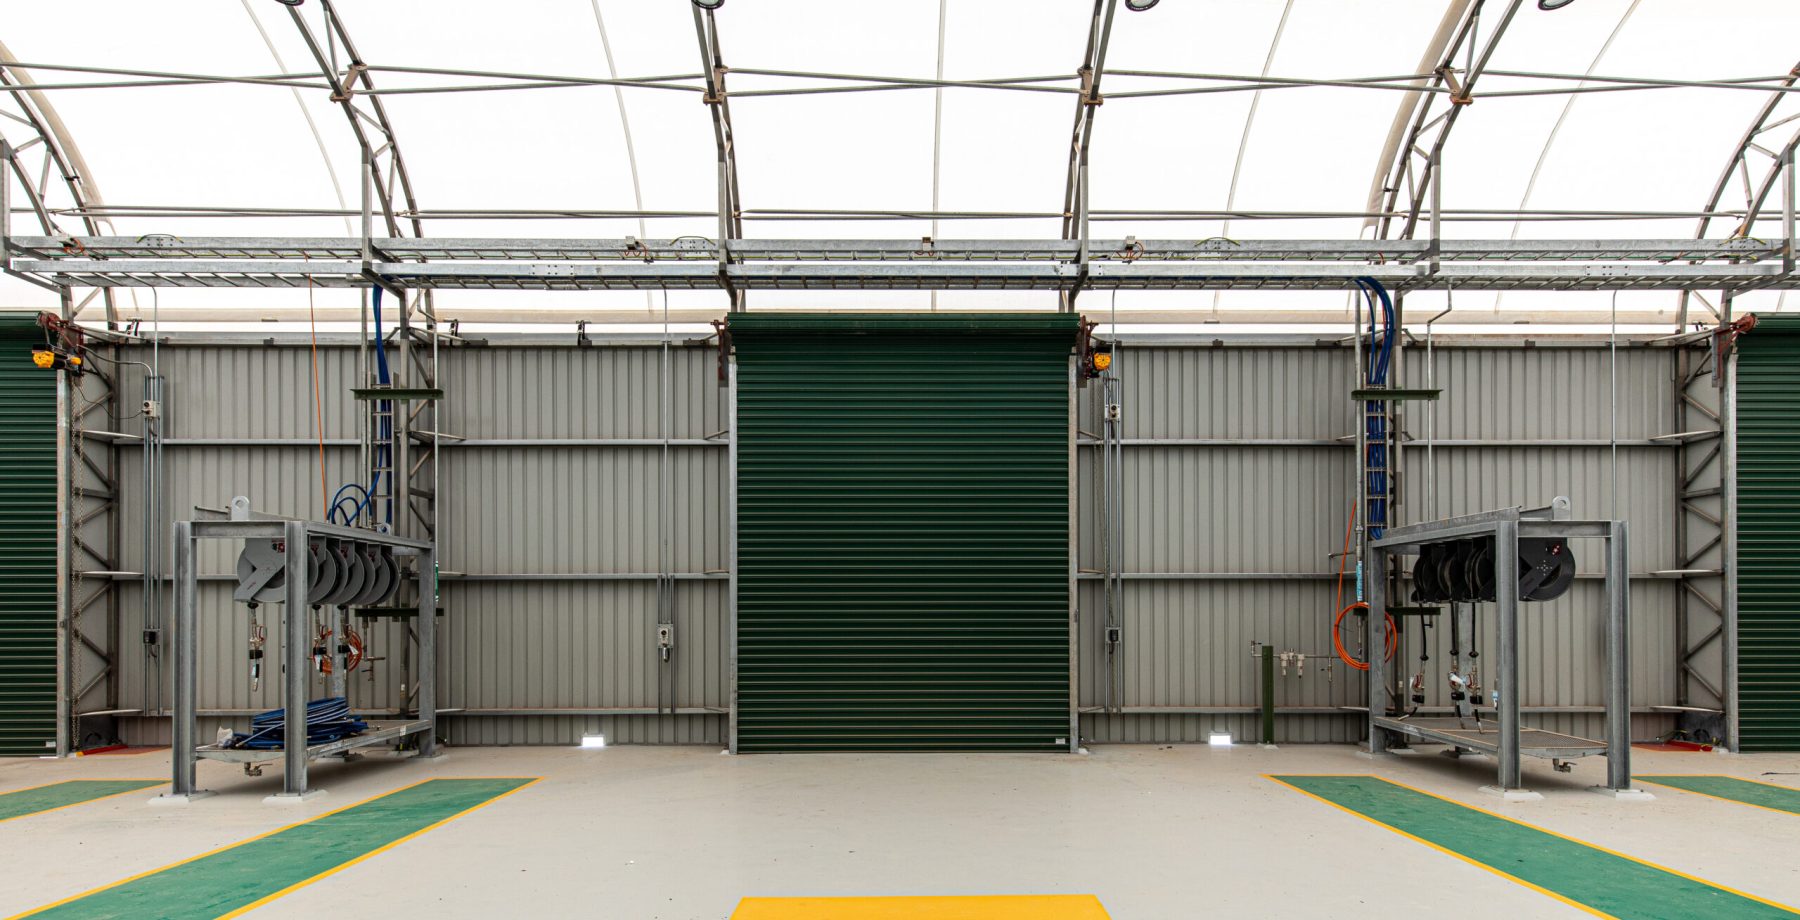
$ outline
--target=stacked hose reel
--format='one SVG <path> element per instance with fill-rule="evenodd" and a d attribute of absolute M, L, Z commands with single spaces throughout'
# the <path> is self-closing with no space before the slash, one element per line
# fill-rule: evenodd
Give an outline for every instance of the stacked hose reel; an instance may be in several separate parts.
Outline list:
<path fill-rule="evenodd" d="M 1422 545 L 1412 571 L 1414 600 L 1423 603 L 1496 601 L 1496 544 L 1492 537 L 1485 537 Z M 1518 542 L 1518 599 L 1522 601 L 1549 601 L 1561 596 L 1572 584 L 1576 574 L 1576 559 L 1565 540 L 1545 538 L 1520 538 Z"/>

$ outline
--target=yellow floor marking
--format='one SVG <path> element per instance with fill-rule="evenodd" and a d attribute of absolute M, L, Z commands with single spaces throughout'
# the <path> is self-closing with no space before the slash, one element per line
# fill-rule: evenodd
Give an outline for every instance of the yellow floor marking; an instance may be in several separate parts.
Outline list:
<path fill-rule="evenodd" d="M 940 896 L 743 898 L 731 916 L 731 920 L 1110 920 L 1098 897 L 1091 895 L 1016 895 L 1012 896 Z"/>
<path fill-rule="evenodd" d="M 301 825 L 366 804 L 390 794 L 421 785 L 433 779 L 522 779 L 526 777 L 430 777 L 370 796 L 329 811 L 291 823 L 245 839 L 228 843 L 210 850 L 109 883 L 12 916 L 5 920 L 14 920 L 38 913 L 171 869 L 271 836 Z M 283 893 L 311 883 L 349 865 L 344 865 L 286 889 Z M 422 830 L 382 848 L 384 850 L 424 832 Z M 543 777 L 537 777 L 517 788 L 522 789 L 539 781 Z M 235 916 L 250 908 L 246 907 L 226 916 Z M 254 907 L 271 899 L 265 898 L 249 906 Z M 375 854 L 369 853 L 353 862 L 358 862 Z M 508 791 L 495 799 L 512 794 Z"/>
<path fill-rule="evenodd" d="M 1591 915 L 1616 919 L 1612 915 L 1599 911 L 1487 864 L 1463 855 L 1308 791 L 1292 785 L 1268 774 L 1262 774 L 1265 778 L 1340 811 L 1383 828 L 1431 849 L 1454 858 L 1467 864 L 1514 882 Z M 1387 779 L 1369 774 L 1356 774 L 1335 773 L 1331 774 L 1308 774 L 1304 775 L 1339 777 L 1370 777 Z M 1423 791 L 1410 786 L 1403 786 L 1414 791 Z"/>
<path fill-rule="evenodd" d="M 241 908 L 221 916 L 218 920 L 236 917 L 279 898 L 351 867 L 477 810 L 500 800 L 541 781 L 543 777 L 530 777 L 529 781 L 515 788 L 404 836 L 331 869 L 264 897 Z M 527 779 L 527 777 L 435 777 L 432 779 Z"/>
<path fill-rule="evenodd" d="M 1771 807 L 1740 799 L 1726 798 L 1680 786 L 1658 782 L 1657 775 L 1634 775 L 1633 779 L 1685 793 L 1764 810 L 1792 817 L 1795 812 Z M 1800 791 L 1793 787 L 1726 774 L 1675 774 L 1681 776 L 1693 776 L 1736 780 L 1765 786 L 1789 792 Z"/>
<path fill-rule="evenodd" d="M 123 791 L 24 814 L 16 815 L 0 819 L 0 823 L 23 818 L 36 816 L 138 792 L 146 792 L 157 787 L 149 786 Z M 0 795 L 29 791 L 57 785 L 70 779 L 92 779 L 111 782 L 157 782 L 155 778 L 72 777 L 72 778 L 16 789 L 0 791 Z"/>
<path fill-rule="evenodd" d="M 1371 774 L 1293 774 L 1327 776 L 1357 776 L 1377 778 L 1403 788 L 1581 845 L 1627 860 L 1789 912 L 1796 912 L 1793 907 L 1656 863 L 1633 856 L 1536 825 L 1531 824 L 1384 777 Z M 1286 783 L 1269 774 L 1263 774 L 1266 778 L 1353 815 L 1376 824 L 1476 866 L 1512 880 L 1597 916 L 1612 916 L 1592 909 L 1489 866 L 1466 858 L 1354 811 L 1343 807 Z"/>

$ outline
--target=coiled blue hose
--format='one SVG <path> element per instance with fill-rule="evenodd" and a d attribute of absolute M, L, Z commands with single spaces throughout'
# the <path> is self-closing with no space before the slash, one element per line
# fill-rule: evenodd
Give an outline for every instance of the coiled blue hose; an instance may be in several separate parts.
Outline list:
<path fill-rule="evenodd" d="M 307 746 L 322 744 L 359 734 L 367 728 L 366 723 L 351 716 L 348 700 L 344 697 L 332 697 L 313 701 L 307 704 Z M 280 750 L 285 748 L 285 709 L 276 709 L 253 716 L 250 733 L 236 733 L 226 747 L 253 750 Z"/>

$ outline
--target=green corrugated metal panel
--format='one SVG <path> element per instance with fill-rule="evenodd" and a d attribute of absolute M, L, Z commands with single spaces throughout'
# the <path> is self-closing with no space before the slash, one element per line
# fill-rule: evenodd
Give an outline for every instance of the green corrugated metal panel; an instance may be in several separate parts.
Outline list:
<path fill-rule="evenodd" d="M 40 755 L 53 750 L 56 736 L 57 639 L 55 626 L 57 559 L 56 499 L 57 493 L 56 442 L 56 373 L 36 368 L 29 359 L 30 347 L 44 340 L 34 323 L 0 317 L 0 755 Z"/>
<path fill-rule="evenodd" d="M 1743 751 L 1800 751 L 1800 317 L 1759 317 L 1756 329 L 1738 339 L 1737 388 L 1738 592 L 1739 724 Z"/>
<path fill-rule="evenodd" d="M 1069 359 L 1079 320 L 1072 314 L 934 317 L 927 315 L 841 316 L 749 313 L 730 321 L 738 362 L 738 738 L 740 751 L 1067 750 L 1070 726 Z"/>

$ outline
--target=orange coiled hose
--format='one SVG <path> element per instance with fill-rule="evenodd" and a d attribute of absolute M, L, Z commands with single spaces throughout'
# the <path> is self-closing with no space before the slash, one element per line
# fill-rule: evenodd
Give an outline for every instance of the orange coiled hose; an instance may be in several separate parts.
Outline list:
<path fill-rule="evenodd" d="M 1358 671 L 1368 671 L 1368 663 L 1357 659 L 1349 653 L 1342 640 L 1341 623 L 1352 610 L 1369 610 L 1369 605 L 1365 602 L 1358 601 L 1348 605 L 1342 605 L 1342 590 L 1350 540 L 1357 514 L 1356 503 L 1353 499 L 1350 508 L 1337 580 L 1333 607 L 1338 610 L 1334 619 L 1332 638 L 1336 653 L 1345 664 Z M 1385 653 L 1384 660 L 1391 660 L 1396 654 L 1398 641 L 1395 620 L 1384 612 Z"/>

